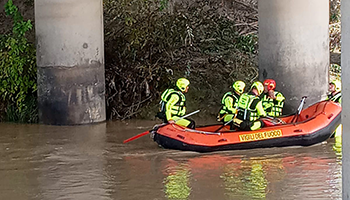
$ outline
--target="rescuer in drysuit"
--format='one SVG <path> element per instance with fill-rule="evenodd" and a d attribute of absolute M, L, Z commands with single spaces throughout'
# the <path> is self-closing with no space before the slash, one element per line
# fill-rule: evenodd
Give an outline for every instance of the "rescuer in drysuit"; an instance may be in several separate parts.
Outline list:
<path fill-rule="evenodd" d="M 184 78 L 179 78 L 176 83 L 176 87 L 174 89 L 172 88 L 166 90 L 162 93 L 161 98 L 160 107 L 159 111 L 156 116 L 163 120 L 165 124 L 166 123 L 173 123 L 175 122 L 176 124 L 190 128 L 195 128 L 195 121 L 194 121 L 190 119 L 184 119 L 186 118 L 180 119 L 180 118 L 185 115 L 186 111 L 186 99 L 184 93 L 187 93 L 189 89 L 189 85 L 190 83 L 188 79 Z"/>
<path fill-rule="evenodd" d="M 240 96 L 244 91 L 245 87 L 245 83 L 244 82 L 239 80 L 240 81 L 235 81 L 232 86 L 233 90 L 233 92 L 230 91 L 224 94 L 222 98 L 221 103 L 222 104 L 221 109 L 219 112 L 217 119 L 225 124 L 226 123 L 230 121 L 231 121 L 230 125 L 232 125 L 232 119 L 236 116 L 237 112 L 238 103 Z"/>
<path fill-rule="evenodd" d="M 276 84 L 275 80 L 271 79 L 267 79 L 263 82 L 264 88 L 264 92 L 261 97 L 263 107 L 267 115 L 273 117 L 277 117 L 282 115 L 282 112 L 284 104 L 285 98 L 281 92 L 275 91 L 276 85 Z"/>
<path fill-rule="evenodd" d="M 238 104 L 238 108 L 237 117 L 233 120 L 235 125 L 241 130 L 257 130 L 263 127 L 264 123 L 260 120 L 259 121 L 260 117 L 265 117 L 266 113 L 263 108 L 262 103 L 260 96 L 264 90 L 264 87 L 262 83 L 258 81 L 257 81 L 252 84 L 252 85 L 249 93 L 244 93 L 240 96 Z"/>

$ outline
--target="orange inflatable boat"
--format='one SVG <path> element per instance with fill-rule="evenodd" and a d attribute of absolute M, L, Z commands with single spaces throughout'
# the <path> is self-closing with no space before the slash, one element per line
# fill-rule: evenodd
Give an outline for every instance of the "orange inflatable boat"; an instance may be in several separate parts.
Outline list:
<path fill-rule="evenodd" d="M 195 129 L 191 129 L 173 124 L 169 124 L 157 126 L 150 132 L 152 139 L 164 148 L 190 151 L 205 152 L 227 150 L 233 150 L 272 147 L 295 146 L 309 146 L 327 140 L 332 134 L 340 123 L 341 119 L 341 108 L 339 104 L 329 101 L 321 101 L 310 106 L 302 111 L 298 114 L 280 117 L 271 119 L 267 118 L 262 119 L 265 124 L 263 128 L 253 131 L 248 131 L 230 130 L 229 125 L 225 126 L 221 124 L 202 126 Z"/>

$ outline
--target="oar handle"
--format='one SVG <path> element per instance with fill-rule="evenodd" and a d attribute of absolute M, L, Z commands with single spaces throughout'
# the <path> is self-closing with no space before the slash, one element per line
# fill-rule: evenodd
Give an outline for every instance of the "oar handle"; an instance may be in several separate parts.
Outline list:
<path fill-rule="evenodd" d="M 302 110 L 303 106 L 305 102 L 305 100 L 307 97 L 308 96 L 303 96 L 300 104 L 295 115 L 291 121 L 293 124 L 294 118 L 296 123 L 296 121 L 297 121 L 300 114 Z"/>
<path fill-rule="evenodd" d="M 201 111 L 199 110 L 197 110 L 195 111 L 183 116 L 176 120 L 173 120 L 176 122 L 177 121 L 185 118 L 197 113 Z"/>
<path fill-rule="evenodd" d="M 275 118 L 267 115 L 263 117 L 270 119 L 275 119 Z"/>
<path fill-rule="evenodd" d="M 232 122 L 234 118 L 232 118 L 232 119 L 225 123 L 224 126 L 225 126 Z"/>
<path fill-rule="evenodd" d="M 305 100 L 307 97 L 308 96 L 303 96 L 300 104 L 298 110 L 298 116 L 300 114 L 302 109 L 305 102 Z"/>

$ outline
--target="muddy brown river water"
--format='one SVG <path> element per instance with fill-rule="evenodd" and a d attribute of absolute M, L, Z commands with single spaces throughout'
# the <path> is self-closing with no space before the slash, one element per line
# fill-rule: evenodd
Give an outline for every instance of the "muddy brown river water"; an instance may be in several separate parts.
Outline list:
<path fill-rule="evenodd" d="M 186 152 L 161 148 L 147 135 L 126 144 L 121 143 L 126 139 L 152 128 L 157 121 L 132 120 L 102 123 L 94 125 L 76 126 L 57 126 L 16 124 L 0 123 L 0 200 L 64 200 L 69 199 L 80 200 L 155 200 L 178 199 L 198 200 L 261 199 L 341 199 L 341 156 L 333 150 L 334 139 L 330 139 L 324 143 L 308 147 L 273 148 L 206 153 Z"/>

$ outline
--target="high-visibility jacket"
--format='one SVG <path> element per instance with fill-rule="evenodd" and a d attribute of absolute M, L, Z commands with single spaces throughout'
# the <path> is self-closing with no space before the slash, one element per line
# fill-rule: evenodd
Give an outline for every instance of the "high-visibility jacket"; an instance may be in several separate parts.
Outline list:
<path fill-rule="evenodd" d="M 220 111 L 220 114 L 235 114 L 238 106 L 239 97 L 240 97 L 237 93 L 227 92 L 223 97 L 221 101 L 222 107 Z"/>
<path fill-rule="evenodd" d="M 255 121 L 261 117 L 262 116 L 266 116 L 266 112 L 264 110 L 262 106 L 262 103 L 259 97 L 256 96 L 252 93 L 244 93 L 240 96 L 238 104 L 238 109 L 237 118 L 243 121 L 251 121 L 251 122 Z"/>
<path fill-rule="evenodd" d="M 336 102 L 341 103 L 341 92 L 337 92 L 337 93 L 333 95 L 331 94 L 328 95 L 326 100 L 330 100 Z"/>
<path fill-rule="evenodd" d="M 172 89 L 167 89 L 167 90 L 163 92 L 161 96 L 161 100 L 160 104 L 161 104 L 160 108 L 160 112 L 166 113 L 165 114 L 166 118 L 168 121 L 172 119 L 174 115 L 180 117 L 185 115 L 186 111 L 186 99 L 184 94 L 180 91 Z"/>
<path fill-rule="evenodd" d="M 275 117 L 283 115 L 282 114 L 283 107 L 284 105 L 285 97 L 280 92 L 274 91 L 274 95 L 276 96 L 276 99 L 274 99 L 270 98 L 268 94 L 266 93 L 263 94 L 261 100 L 262 98 L 262 104 L 264 109 L 267 114 L 267 115 Z"/>

